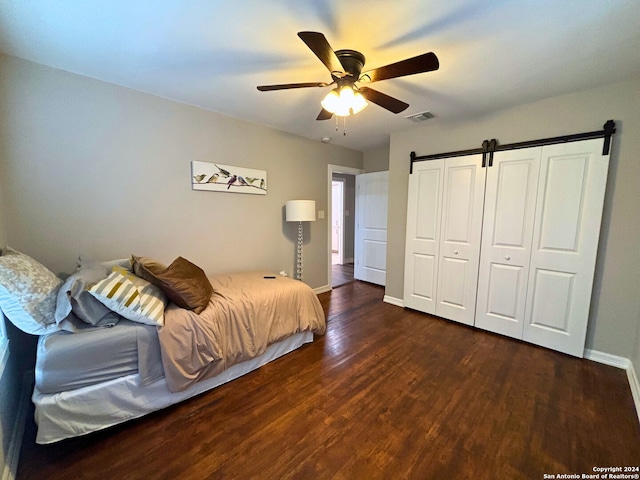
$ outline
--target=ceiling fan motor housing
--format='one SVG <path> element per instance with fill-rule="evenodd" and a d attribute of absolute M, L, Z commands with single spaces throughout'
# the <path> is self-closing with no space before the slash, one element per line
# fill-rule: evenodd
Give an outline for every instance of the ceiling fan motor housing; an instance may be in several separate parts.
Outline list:
<path fill-rule="evenodd" d="M 345 71 L 352 80 L 353 83 L 358 80 L 362 69 L 365 63 L 365 58 L 363 54 L 357 51 L 348 49 L 338 50 L 335 53 L 344 68 Z M 341 72 L 332 72 L 332 76 L 337 80 L 342 76 L 335 74 Z"/>

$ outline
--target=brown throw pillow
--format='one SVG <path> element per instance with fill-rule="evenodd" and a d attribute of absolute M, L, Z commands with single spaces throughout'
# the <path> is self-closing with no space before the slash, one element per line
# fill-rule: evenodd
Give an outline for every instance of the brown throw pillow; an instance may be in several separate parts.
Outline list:
<path fill-rule="evenodd" d="M 166 267 L 153 259 L 132 256 L 132 266 L 136 275 L 159 287 L 172 302 L 183 308 L 192 310 L 198 315 L 206 308 L 213 293 L 213 289 L 203 270 L 199 267 L 182 257 L 175 259 L 170 266 Z"/>
<path fill-rule="evenodd" d="M 143 257 L 131 255 L 130 263 L 134 274 L 139 277 L 144 279 L 154 284 L 155 275 L 164 272 L 167 268 L 167 266 L 150 257 Z"/>

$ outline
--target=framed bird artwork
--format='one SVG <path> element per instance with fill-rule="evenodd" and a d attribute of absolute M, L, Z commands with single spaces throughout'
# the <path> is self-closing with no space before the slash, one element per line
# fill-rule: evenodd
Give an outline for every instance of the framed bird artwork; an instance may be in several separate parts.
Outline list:
<path fill-rule="evenodd" d="M 266 195 L 267 191 L 267 173 L 266 171 L 208 162 L 196 161 L 191 161 L 191 175 L 192 189 L 197 190 L 214 191 L 230 193 L 242 193 L 262 195 Z"/>

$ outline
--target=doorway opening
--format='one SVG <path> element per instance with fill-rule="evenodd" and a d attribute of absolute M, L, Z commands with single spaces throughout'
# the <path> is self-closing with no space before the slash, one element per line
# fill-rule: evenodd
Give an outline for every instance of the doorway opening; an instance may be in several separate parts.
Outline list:
<path fill-rule="evenodd" d="M 355 224 L 354 220 L 355 200 L 355 176 L 341 173 L 334 173 L 332 177 L 331 237 L 331 254 L 332 288 L 346 284 L 354 280 L 354 236 Z"/>
<path fill-rule="evenodd" d="M 362 170 L 334 165 L 329 165 L 328 186 L 328 198 L 329 202 L 328 209 L 330 213 L 330 222 L 328 248 L 328 277 L 329 285 L 333 288 L 346 284 L 354 280 L 355 219 L 355 175 L 362 173 Z"/>

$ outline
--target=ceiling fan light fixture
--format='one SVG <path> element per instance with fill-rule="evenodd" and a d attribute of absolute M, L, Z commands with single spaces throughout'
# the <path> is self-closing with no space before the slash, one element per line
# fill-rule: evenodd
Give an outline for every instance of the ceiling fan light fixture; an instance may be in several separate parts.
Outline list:
<path fill-rule="evenodd" d="M 351 108 L 352 112 L 354 115 L 358 113 L 368 106 L 368 103 L 360 92 L 355 92 L 354 95 L 353 102 Z"/>
<path fill-rule="evenodd" d="M 354 115 L 364 109 L 368 104 L 360 92 L 355 91 L 351 85 L 346 85 L 330 91 L 321 103 L 322 107 L 329 112 L 339 116 L 345 116 Z"/>
<path fill-rule="evenodd" d="M 329 112 L 335 113 L 339 107 L 340 97 L 337 89 L 332 89 L 321 102 L 322 107 Z"/>
<path fill-rule="evenodd" d="M 338 116 L 349 116 L 351 113 L 351 106 L 353 102 L 354 95 L 353 91 L 351 87 L 347 85 L 344 86 L 339 89 L 339 100 L 338 107 L 334 113 Z"/>

